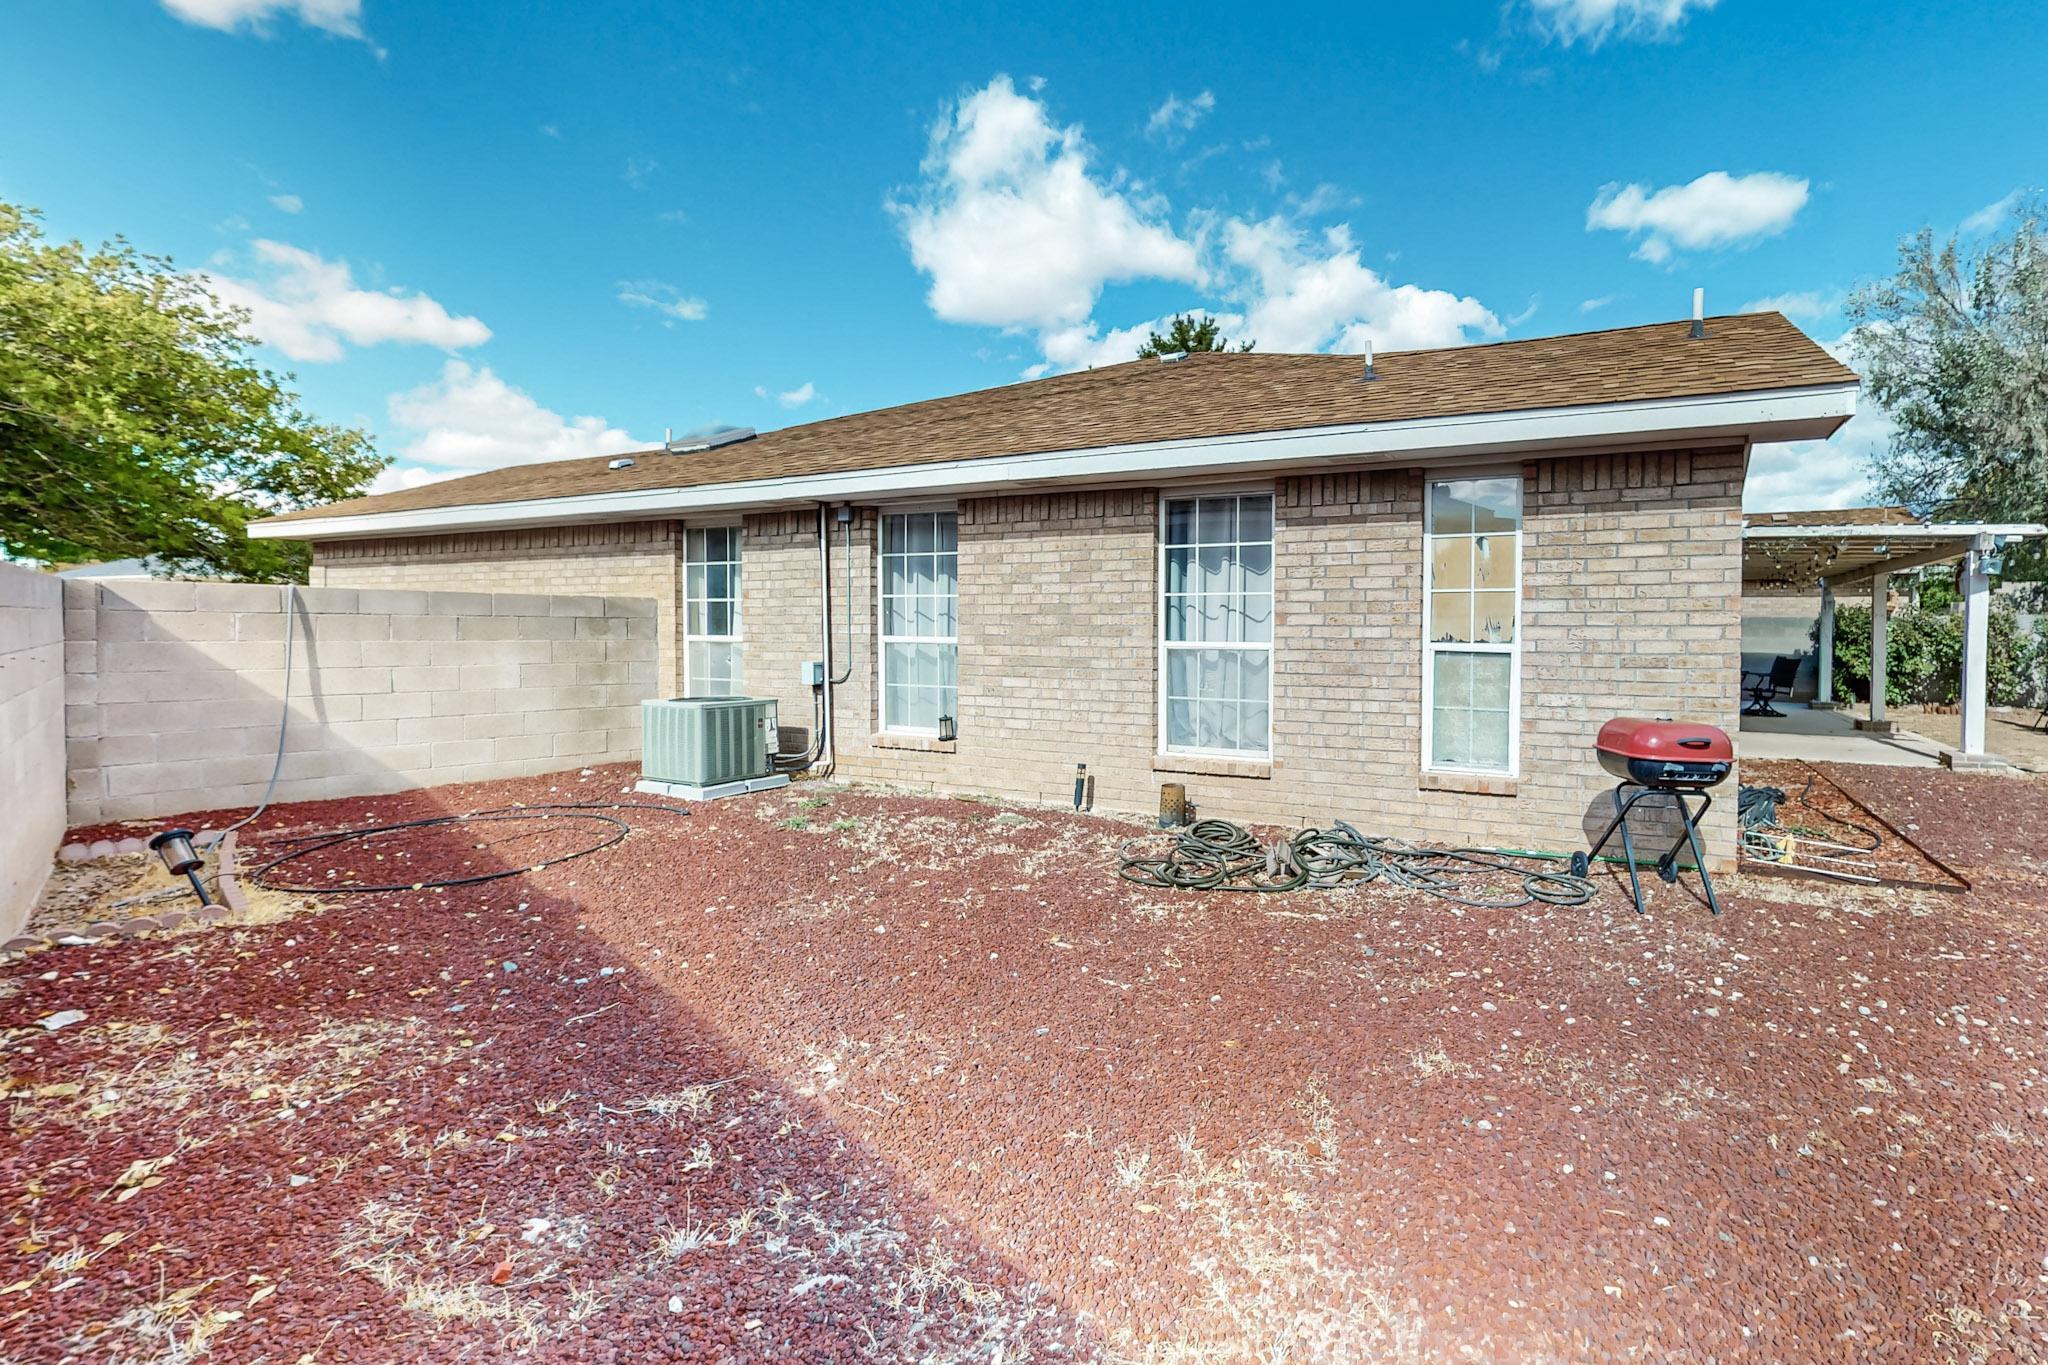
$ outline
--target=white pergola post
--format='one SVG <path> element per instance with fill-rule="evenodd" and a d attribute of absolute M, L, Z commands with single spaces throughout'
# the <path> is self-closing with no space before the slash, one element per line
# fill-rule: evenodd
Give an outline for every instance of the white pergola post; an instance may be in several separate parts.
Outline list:
<path fill-rule="evenodd" d="M 1835 629 L 1835 597 L 1831 586 L 1824 580 L 1821 585 L 1822 594 L 1819 620 L 1817 650 L 1817 666 L 1818 674 L 1815 707 L 1832 708 L 1833 660 Z"/>
<path fill-rule="evenodd" d="M 1988 633 L 1990 579 L 1983 566 L 1983 557 L 1991 548 L 1989 536 L 1977 536 L 1964 558 L 1961 580 L 1964 611 L 1964 627 L 1961 693 L 1961 721 L 1960 750 L 1965 756 L 1980 757 L 1985 753 Z"/>
<path fill-rule="evenodd" d="M 1871 605 L 1870 728 L 1877 731 L 1887 728 L 1885 711 L 1886 703 L 1888 619 L 1888 573 L 1880 572 L 1874 575 L 1871 582 Z"/>

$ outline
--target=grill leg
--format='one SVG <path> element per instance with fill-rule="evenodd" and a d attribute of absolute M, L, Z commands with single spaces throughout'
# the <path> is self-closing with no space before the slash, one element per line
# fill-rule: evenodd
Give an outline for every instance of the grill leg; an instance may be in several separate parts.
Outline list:
<path fill-rule="evenodd" d="M 1618 785 L 1610 795 L 1617 815 L 1586 854 L 1575 854 L 1572 861 L 1574 875 L 1585 876 L 1591 862 L 1616 832 L 1620 833 L 1631 884 L 1633 902 L 1638 913 L 1645 913 L 1639 869 L 1627 816 L 1635 805 L 1647 798 L 1663 796 L 1676 805 L 1681 818 L 1682 836 L 1658 862 L 1659 873 L 1666 881 L 1676 884 L 1679 876 L 1675 860 L 1681 850 L 1690 849 L 1712 914 L 1719 915 L 1719 908 L 1696 828 L 1712 806 L 1712 794 L 1700 791 L 1701 806 L 1695 815 L 1685 794 L 1674 790 L 1640 787 L 1630 781 Z"/>
<path fill-rule="evenodd" d="M 1685 841 L 1690 847 L 1698 873 L 1711 913 L 1717 916 L 1720 912 L 1701 844 L 1697 836 L 1697 826 L 1710 809 L 1713 802 L 1711 793 L 1701 792 L 1701 805 L 1697 815 L 1690 813 L 1686 802 L 1680 798 L 1681 811 L 1685 813 Z"/>
<path fill-rule="evenodd" d="M 1641 788 L 1624 797 L 1636 783 L 1624 782 L 1615 787 L 1610 795 L 1616 811 L 1615 817 L 1586 855 L 1574 855 L 1573 866 L 1575 875 L 1584 875 L 1591 862 L 1618 830 L 1621 834 L 1625 861 L 1630 875 L 1633 901 L 1638 914 L 1644 913 L 1643 897 L 1630 828 L 1627 822 L 1628 813 L 1639 800 L 1651 794 L 1651 789 Z"/>
<path fill-rule="evenodd" d="M 1617 821 L 1620 827 L 1625 860 L 1630 876 L 1633 902 L 1638 915 L 1645 913 L 1644 901 L 1636 855 L 1633 844 L 1632 833 L 1627 821 L 1627 814 L 1641 798 L 1649 794 L 1646 790 L 1633 794 L 1624 803 L 1617 789 L 1615 799 L 1618 810 Z"/>

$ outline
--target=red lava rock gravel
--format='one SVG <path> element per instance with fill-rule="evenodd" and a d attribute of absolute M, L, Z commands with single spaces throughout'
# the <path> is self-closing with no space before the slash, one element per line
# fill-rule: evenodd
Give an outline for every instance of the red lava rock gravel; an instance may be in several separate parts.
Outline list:
<path fill-rule="evenodd" d="M 1651 913 L 1638 917 L 1609 872 L 1590 907 L 1477 911 L 1379 886 L 1275 897 L 1148 891 L 1113 879 L 1124 824 L 1094 817 L 819 787 L 695 807 L 686 818 L 632 812 L 628 840 L 593 856 L 474 888 L 330 897 L 326 911 L 276 924 L 32 953 L 0 968 L 9 1131 L 0 1155 L 0 1355 L 28 1359 L 170 1356 L 198 1344 L 230 1359 L 453 1357 L 840 1359 L 2033 1359 L 2048 1350 L 2041 969 L 2048 819 L 2034 784 L 1918 770 L 1824 769 L 1975 885 L 1967 896 L 1723 876 L 1723 915 L 1650 878 Z M 596 773 L 275 809 L 243 834 L 245 867 L 315 829 L 523 801 L 605 798 L 631 774 Z M 293 879 L 425 880 L 430 863 L 529 865 L 550 836 L 464 831 L 345 847 L 293 865 Z"/>

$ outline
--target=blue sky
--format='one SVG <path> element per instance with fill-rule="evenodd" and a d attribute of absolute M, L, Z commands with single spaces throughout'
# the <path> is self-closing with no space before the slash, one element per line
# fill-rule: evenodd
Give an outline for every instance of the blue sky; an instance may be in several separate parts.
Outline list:
<path fill-rule="evenodd" d="M 1206 309 L 1268 350 L 1395 348 L 1546 334 L 1683 316 L 1698 284 L 1715 312 L 1776 301 L 1820 341 L 1842 336 L 1841 291 L 1891 265 L 1898 239 L 1916 229 L 1995 231 L 2014 192 L 2048 183 L 2037 90 L 2048 61 L 2048 13 L 2038 4 L 1840 6 L 1757 0 L 1563 0 L 1257 11 L 1242 5 L 891 7 L 858 17 L 804 8 L 701 14 L 668 4 L 395 3 L 383 0 L 16 0 L 0 18 L 0 82 L 13 112 L 0 139 L 0 197 L 42 209 L 52 235 L 128 238 L 215 277 L 321 417 L 364 425 L 399 462 L 390 484 L 522 460 L 605 453 L 713 421 L 773 427 L 1125 357 L 1146 325 L 1179 309 Z M 1855 449 L 1884 435 L 1869 416 L 1827 446 L 1766 451 L 1751 476 L 1753 505 L 1838 505 L 1860 494 Z"/>

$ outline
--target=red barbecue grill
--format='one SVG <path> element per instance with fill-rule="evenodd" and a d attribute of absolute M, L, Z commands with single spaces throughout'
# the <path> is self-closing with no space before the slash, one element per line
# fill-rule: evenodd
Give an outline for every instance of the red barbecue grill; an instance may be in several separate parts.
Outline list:
<path fill-rule="evenodd" d="M 1586 876 L 1590 862 L 1618 830 L 1621 836 L 1636 909 L 1642 914 L 1644 905 L 1632 835 L 1627 818 L 1634 806 L 1653 799 L 1677 810 L 1684 833 L 1655 864 L 1661 879 L 1674 885 L 1678 879 L 1677 855 L 1689 846 L 1711 913 L 1719 911 L 1697 832 L 1698 823 L 1712 806 L 1711 788 L 1726 779 L 1734 761 L 1733 745 L 1724 730 L 1709 725 L 1637 718 L 1615 718 L 1602 726 L 1595 743 L 1603 767 L 1621 779 L 1611 794 L 1616 817 L 1587 853 L 1574 853 L 1571 866 L 1575 875 Z"/>

